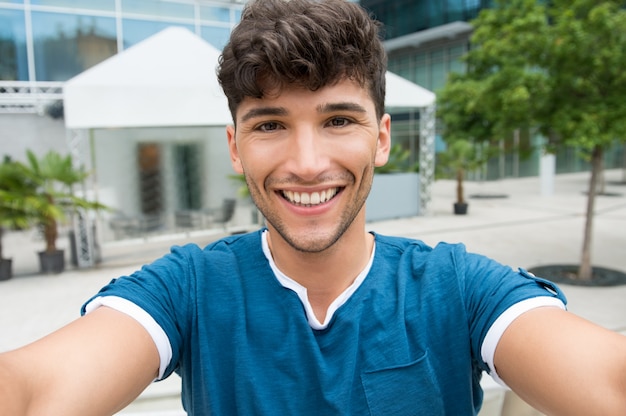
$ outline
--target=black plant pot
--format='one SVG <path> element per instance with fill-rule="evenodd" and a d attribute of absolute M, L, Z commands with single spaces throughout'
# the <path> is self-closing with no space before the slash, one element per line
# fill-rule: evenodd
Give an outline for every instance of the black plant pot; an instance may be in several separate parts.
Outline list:
<path fill-rule="evenodd" d="M 49 253 L 45 251 L 38 253 L 40 262 L 40 272 L 46 274 L 56 274 L 60 273 L 64 271 L 65 265 L 64 250 L 56 250 L 55 252 Z"/>
<path fill-rule="evenodd" d="M 454 203 L 454 214 L 459 215 L 463 215 L 467 214 L 468 206 L 468 204 L 466 203 Z"/>
<path fill-rule="evenodd" d="M 0 281 L 9 280 L 12 276 L 12 260 L 10 259 L 0 259 Z"/>

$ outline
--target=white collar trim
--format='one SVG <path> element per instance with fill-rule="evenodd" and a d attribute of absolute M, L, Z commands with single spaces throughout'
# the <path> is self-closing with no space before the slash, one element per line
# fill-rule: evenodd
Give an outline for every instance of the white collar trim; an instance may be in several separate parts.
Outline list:
<path fill-rule="evenodd" d="M 280 271 L 273 260 L 267 239 L 269 230 L 265 230 L 262 235 L 262 248 L 271 268 L 280 284 L 284 287 L 294 291 L 300 299 L 305 309 L 309 325 L 314 329 L 319 330 L 325 329 L 329 323 L 337 309 L 343 305 L 359 287 L 366 277 L 372 267 L 375 251 L 375 241 L 370 258 L 366 266 L 359 274 L 351 285 L 347 288 L 329 305 L 324 322 L 319 322 L 313 311 L 307 295 L 307 289 L 303 286 Z"/>

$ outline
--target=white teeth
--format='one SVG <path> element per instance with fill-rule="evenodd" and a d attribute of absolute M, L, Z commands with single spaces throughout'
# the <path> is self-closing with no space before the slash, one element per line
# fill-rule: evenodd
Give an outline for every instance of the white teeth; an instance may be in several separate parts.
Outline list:
<path fill-rule="evenodd" d="M 283 191 L 283 196 L 293 203 L 298 204 L 311 206 L 314 205 L 318 205 L 326 202 L 336 195 L 338 188 L 332 188 L 319 192 L 314 192 L 310 193 L 289 191 Z"/>

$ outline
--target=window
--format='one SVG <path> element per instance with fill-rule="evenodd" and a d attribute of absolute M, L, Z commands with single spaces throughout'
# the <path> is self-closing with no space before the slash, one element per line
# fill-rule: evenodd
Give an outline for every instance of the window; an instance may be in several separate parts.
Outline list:
<path fill-rule="evenodd" d="M 169 18 L 183 18 L 194 19 L 194 6 L 190 4 L 176 3 L 164 1 L 152 0 L 122 0 L 121 7 L 123 13 L 127 13 L 140 14 L 148 16 L 153 16 Z"/>
<path fill-rule="evenodd" d="M 81 0 L 30 0 L 31 5 L 53 6 L 60 7 L 66 7 L 80 9 L 89 9 L 94 10 L 109 11 L 113 12 L 115 9 L 115 0 L 87 0 L 89 1 Z"/>
<path fill-rule="evenodd" d="M 178 209 L 185 210 L 198 210 L 202 208 L 202 177 L 200 173 L 201 169 L 201 153 L 199 144 L 182 144 L 174 146 L 174 165 L 176 184 L 176 188 L 178 195 Z"/>
<path fill-rule="evenodd" d="M 199 7 L 200 15 L 200 19 L 205 20 L 223 22 L 230 23 L 230 9 L 223 7 L 201 6 Z"/>
<path fill-rule="evenodd" d="M 28 80 L 28 67 L 26 47 L 24 19 L 24 11 L 0 9 L 0 80 L 16 81 L 23 81 Z"/>
<path fill-rule="evenodd" d="M 226 44 L 229 38 L 230 32 L 230 28 L 219 27 L 201 26 L 201 37 L 208 42 L 213 46 L 221 51 Z"/>
<path fill-rule="evenodd" d="M 158 143 L 144 143 L 139 145 L 137 152 L 137 162 L 139 173 L 139 193 L 141 210 L 142 214 L 155 216 L 161 214 L 163 207 L 163 197 L 161 167 L 161 149 Z"/>
<path fill-rule="evenodd" d="M 168 27 L 173 26 L 185 27 L 192 32 L 195 32 L 193 25 L 176 24 L 164 22 L 130 19 L 123 19 L 123 34 L 124 40 L 123 44 L 125 49 L 155 34 Z"/>
<path fill-rule="evenodd" d="M 43 12 L 32 12 L 36 76 L 38 81 L 65 81 L 83 71 L 111 56 L 117 52 L 115 22 L 114 18 Z"/>

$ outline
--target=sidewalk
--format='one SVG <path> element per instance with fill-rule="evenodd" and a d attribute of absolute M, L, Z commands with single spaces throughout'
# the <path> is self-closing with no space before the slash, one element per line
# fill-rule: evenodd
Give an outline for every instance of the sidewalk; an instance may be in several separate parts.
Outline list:
<path fill-rule="evenodd" d="M 558 175 L 553 196 L 540 196 L 539 178 L 508 179 L 495 182 L 466 183 L 466 195 L 506 195 L 506 198 L 469 198 L 469 213 L 465 216 L 452 215 L 455 182 L 439 180 L 434 184 L 429 212 L 425 216 L 370 223 L 367 228 L 380 233 L 418 238 L 433 246 L 441 241 L 465 243 L 469 251 L 481 253 L 516 268 L 552 264 L 578 264 L 582 243 L 588 173 Z M 81 304 L 114 277 L 128 273 L 166 252 L 171 245 L 194 241 L 202 246 L 223 235 L 222 230 L 191 235 L 109 244 L 102 247 L 103 263 L 97 268 L 81 270 L 71 269 L 57 276 L 40 276 L 36 274 L 35 252 L 42 242 L 33 241 L 29 235 L 10 233 L 4 241 L 6 256 L 18 256 L 16 277 L 0 284 L 0 351 L 17 347 L 40 337 L 76 318 Z M 621 181 L 621 170 L 607 171 L 607 191 L 615 196 L 597 196 L 592 259 L 594 265 L 626 271 L 626 185 L 614 183 Z M 591 288 L 561 285 L 569 300 L 568 306 L 571 311 L 612 330 L 626 333 L 626 286 Z M 180 410 L 177 396 L 178 380 L 173 379 L 153 385 L 123 413 L 128 414 L 143 409 Z"/>

